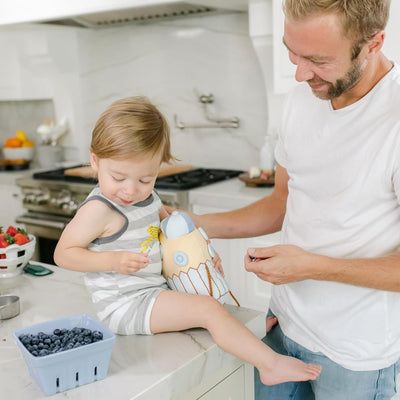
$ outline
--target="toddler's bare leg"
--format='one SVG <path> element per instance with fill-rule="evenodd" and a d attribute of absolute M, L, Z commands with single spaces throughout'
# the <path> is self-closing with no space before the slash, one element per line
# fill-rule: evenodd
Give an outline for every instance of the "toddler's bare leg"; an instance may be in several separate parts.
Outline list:
<path fill-rule="evenodd" d="M 262 382 L 268 385 L 276 384 L 288 381 L 301 381 L 317 379 L 322 367 L 312 364 L 306 364 L 297 359 L 277 354 L 260 340 L 240 322 L 229 314 L 221 304 L 211 297 L 194 295 L 172 291 L 164 291 L 157 297 L 152 311 L 150 324 L 152 333 L 172 331 L 178 331 L 197 327 L 201 327 L 208 330 L 217 344 L 226 351 L 258 368 Z"/>

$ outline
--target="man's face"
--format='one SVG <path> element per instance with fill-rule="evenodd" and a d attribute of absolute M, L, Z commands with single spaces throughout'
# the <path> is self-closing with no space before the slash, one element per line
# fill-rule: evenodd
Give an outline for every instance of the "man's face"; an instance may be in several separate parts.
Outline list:
<path fill-rule="evenodd" d="M 298 82 L 307 81 L 315 96 L 321 99 L 331 100 L 341 96 L 355 86 L 361 77 L 365 68 L 365 62 L 361 62 L 363 52 L 355 59 L 351 61 L 351 50 L 354 42 L 344 36 L 337 17 L 332 14 L 313 17 L 300 21 L 291 21 L 286 18 L 283 42 L 289 50 L 289 59 L 297 66 L 295 78 Z"/>
<path fill-rule="evenodd" d="M 327 89 L 326 91 L 324 90 L 319 91 L 314 89 L 313 92 L 318 98 L 325 100 L 331 100 L 340 96 L 345 93 L 349 90 L 357 83 L 361 76 L 364 70 L 361 65 L 358 59 L 354 59 L 351 63 L 349 70 L 342 77 L 337 79 L 333 82 L 326 81 L 317 76 L 311 80 L 308 81 L 309 85 L 324 85 Z"/>

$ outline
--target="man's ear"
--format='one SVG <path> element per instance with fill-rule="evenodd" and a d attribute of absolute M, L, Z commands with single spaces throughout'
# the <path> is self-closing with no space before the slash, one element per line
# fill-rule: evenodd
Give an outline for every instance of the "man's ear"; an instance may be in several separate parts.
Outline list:
<path fill-rule="evenodd" d="M 366 57 L 367 59 L 370 58 L 374 57 L 378 52 L 380 52 L 383 46 L 384 41 L 385 37 L 385 32 L 382 30 L 380 30 L 369 40 L 367 44 L 368 48 L 368 53 Z"/>
<path fill-rule="evenodd" d="M 93 170 L 97 172 L 98 170 L 98 157 L 91 151 L 93 150 L 89 150 L 90 154 L 90 163 Z"/>

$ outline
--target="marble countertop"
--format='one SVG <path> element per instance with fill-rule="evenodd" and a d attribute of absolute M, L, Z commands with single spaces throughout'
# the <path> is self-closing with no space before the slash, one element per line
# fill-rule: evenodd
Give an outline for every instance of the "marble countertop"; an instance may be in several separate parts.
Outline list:
<path fill-rule="evenodd" d="M 237 178 L 236 178 L 190 190 L 189 194 L 190 204 L 199 204 L 210 207 L 219 208 L 226 210 L 231 210 L 243 207 L 272 193 L 274 186 L 269 186 L 249 187 Z"/>
<path fill-rule="evenodd" d="M 240 365 L 239 360 L 217 347 L 208 332 L 202 329 L 194 329 L 181 332 L 160 334 L 152 336 L 117 336 L 113 349 L 107 376 L 104 380 L 99 381 L 60 393 L 50 397 L 56 399 L 60 398 L 80 400 L 95 399 L 147 400 L 178 399 L 229 365 Z M 30 375 L 12 335 L 14 331 L 37 323 L 83 313 L 95 315 L 94 309 L 84 286 L 82 273 L 63 270 L 53 266 L 46 266 L 55 271 L 50 276 L 38 277 L 24 273 L 9 283 L 0 282 L 0 294 L 14 294 L 20 297 L 21 312 L 17 317 L 7 320 L 0 320 L 0 384 L 3 399 L 32 400 L 49 398 L 42 391 Z M 227 310 L 241 321 L 260 338 L 264 335 L 264 313 L 238 307 L 226 305 Z"/>

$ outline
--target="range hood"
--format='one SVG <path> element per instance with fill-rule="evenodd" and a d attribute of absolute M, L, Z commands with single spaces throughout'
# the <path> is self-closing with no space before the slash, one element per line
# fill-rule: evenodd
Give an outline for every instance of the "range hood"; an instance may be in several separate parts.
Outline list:
<path fill-rule="evenodd" d="M 0 25 L 5 25 L 23 23 L 42 23 L 73 26 L 88 28 L 98 28 L 142 22 L 149 22 L 164 19 L 187 17 L 199 15 L 232 12 L 247 12 L 247 0 L 188 0 L 184 1 L 168 0 L 73 0 L 66 1 L 46 0 L 14 0 L 1 2 L 0 7 Z"/>

